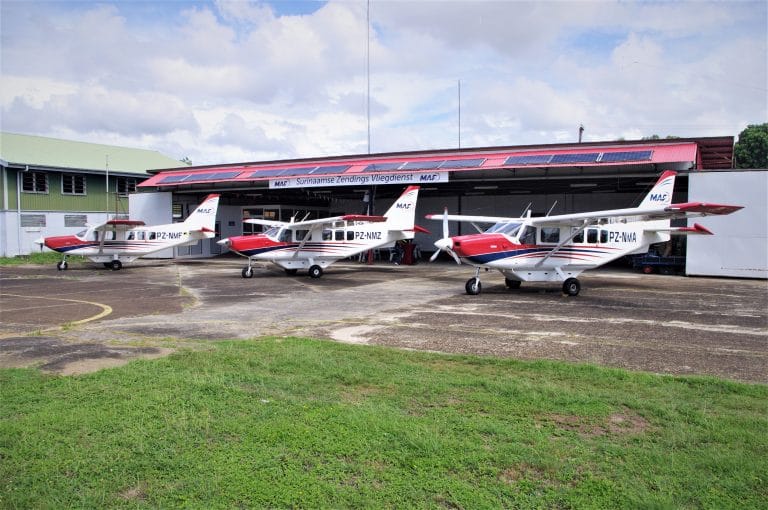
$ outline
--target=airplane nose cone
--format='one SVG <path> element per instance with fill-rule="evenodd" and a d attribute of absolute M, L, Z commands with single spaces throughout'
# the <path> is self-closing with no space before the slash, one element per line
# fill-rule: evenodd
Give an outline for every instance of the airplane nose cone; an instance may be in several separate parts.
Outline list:
<path fill-rule="evenodd" d="M 449 250 L 453 248 L 453 240 L 450 238 L 444 238 L 440 239 L 434 243 L 435 247 L 439 249 L 440 250 Z"/>
<path fill-rule="evenodd" d="M 42 247 L 43 246 L 45 245 L 45 240 L 43 237 L 39 237 L 39 238 L 33 241 L 36 245 L 37 244 Z"/>
<path fill-rule="evenodd" d="M 225 238 L 218 241 L 217 240 L 217 244 L 224 246 L 228 246 L 230 245 L 230 241 L 229 238 Z"/>

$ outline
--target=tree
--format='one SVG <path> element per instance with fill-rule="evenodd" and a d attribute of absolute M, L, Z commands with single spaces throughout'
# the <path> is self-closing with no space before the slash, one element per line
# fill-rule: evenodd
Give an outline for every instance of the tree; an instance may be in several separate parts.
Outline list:
<path fill-rule="evenodd" d="M 737 143 L 734 148 L 735 168 L 751 168 L 755 169 L 759 168 L 763 169 L 768 168 L 768 123 L 764 123 L 759 125 L 749 125 L 739 134 Z"/>

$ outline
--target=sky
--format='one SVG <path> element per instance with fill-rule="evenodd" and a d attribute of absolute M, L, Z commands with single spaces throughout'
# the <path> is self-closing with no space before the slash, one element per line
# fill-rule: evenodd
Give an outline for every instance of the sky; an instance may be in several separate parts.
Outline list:
<path fill-rule="evenodd" d="M 654 135 L 687 137 L 736 136 L 748 125 L 768 122 L 768 3 L 764 1 L 513 1 L 429 0 L 255 1 L 235 0 L 187 1 L 0 1 L 0 126 L 3 131 L 154 150 L 198 165 L 402 151 L 576 142 L 582 124 L 584 141 L 632 140 Z"/>

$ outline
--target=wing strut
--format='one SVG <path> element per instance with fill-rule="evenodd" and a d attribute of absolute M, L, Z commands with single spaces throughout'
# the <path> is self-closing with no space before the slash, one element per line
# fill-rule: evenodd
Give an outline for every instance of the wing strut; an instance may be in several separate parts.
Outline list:
<path fill-rule="evenodd" d="M 561 242 L 556 246 L 543 258 L 534 265 L 534 267 L 538 268 L 547 260 L 562 249 L 563 245 L 564 246 L 574 239 L 578 234 L 583 232 L 590 224 L 588 220 L 584 220 L 581 225 L 577 229 L 573 230 L 572 234 L 568 238 Z"/>

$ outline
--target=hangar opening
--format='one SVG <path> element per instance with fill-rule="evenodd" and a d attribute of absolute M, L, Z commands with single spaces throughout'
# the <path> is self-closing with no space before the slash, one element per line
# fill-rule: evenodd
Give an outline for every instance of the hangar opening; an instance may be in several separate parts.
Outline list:
<path fill-rule="evenodd" d="M 733 171 L 733 136 L 688 138 L 454 149 L 340 156 L 170 168 L 156 171 L 138 187 L 140 191 L 155 192 L 161 208 L 190 208 L 206 194 L 214 192 L 222 194 L 216 239 L 186 255 L 207 256 L 220 254 L 223 250 L 215 241 L 221 238 L 255 233 L 260 227 L 244 223 L 244 217 L 289 221 L 294 215 L 311 219 L 350 213 L 381 214 L 408 184 L 421 186 L 417 210 L 418 221 L 433 233 L 419 235 L 416 240 L 426 256 L 433 250 L 433 243 L 441 237 L 440 228 L 423 216 L 447 209 L 453 214 L 500 216 L 518 216 L 529 209 L 534 217 L 636 206 L 664 170 L 678 171 L 673 200 L 677 202 L 689 201 L 689 176 L 712 171 Z M 451 224 L 450 236 L 473 232 L 467 225 Z M 674 252 L 685 253 L 684 241 L 677 241 Z"/>

